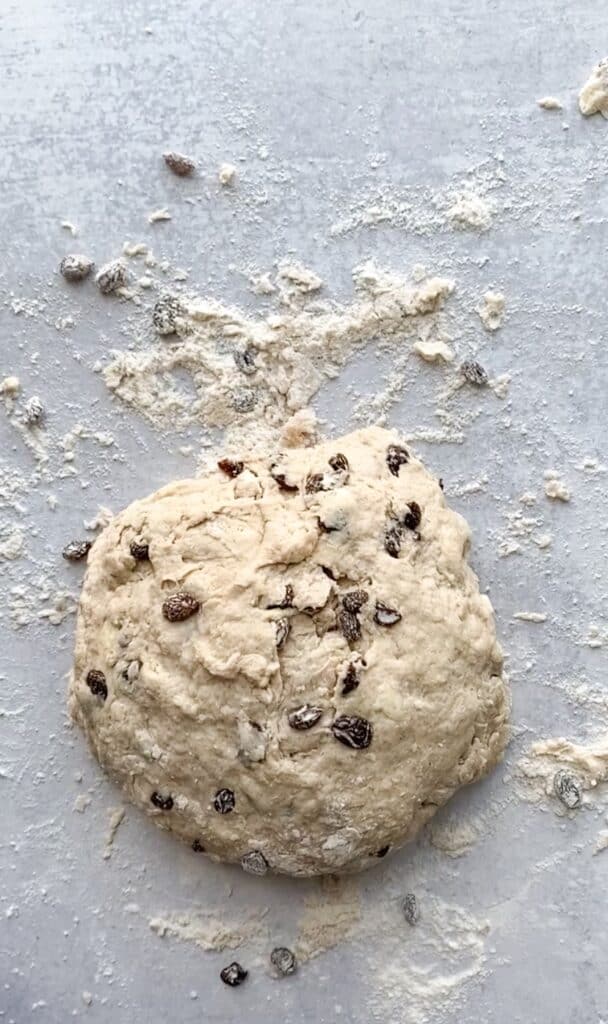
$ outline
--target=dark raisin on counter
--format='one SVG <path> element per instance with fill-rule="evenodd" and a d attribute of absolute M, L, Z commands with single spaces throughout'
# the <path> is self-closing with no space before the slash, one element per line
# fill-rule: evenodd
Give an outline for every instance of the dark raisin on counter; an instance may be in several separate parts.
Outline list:
<path fill-rule="evenodd" d="M 474 360 L 465 360 L 460 367 L 461 373 L 467 382 L 479 387 L 486 386 L 489 381 L 488 374 L 481 364 Z"/>
<path fill-rule="evenodd" d="M 192 844 L 192 850 L 197 853 L 205 852 L 205 848 L 198 838 L 195 838 Z"/>
<path fill-rule="evenodd" d="M 403 517 L 403 523 L 404 527 L 412 531 L 416 531 L 421 521 L 421 510 L 419 504 L 414 501 L 408 503 L 408 512 L 405 513 Z"/>
<path fill-rule="evenodd" d="M 222 969 L 220 973 L 221 980 L 227 985 L 231 987 L 236 987 L 242 984 L 248 976 L 248 971 L 242 967 L 239 963 L 235 961 Z"/>
<path fill-rule="evenodd" d="M 136 561 L 145 561 L 149 560 L 149 545 L 146 543 L 139 540 L 133 540 L 130 545 L 130 553 Z"/>
<path fill-rule="evenodd" d="M 192 595 L 184 591 L 179 591 L 169 597 L 163 602 L 162 609 L 163 614 L 166 619 L 171 622 L 183 621 L 189 618 L 199 610 L 200 604 L 198 600 Z"/>
<path fill-rule="evenodd" d="M 286 976 L 293 974 L 297 968 L 297 961 L 293 952 L 289 949 L 285 947 L 277 947 L 270 953 L 270 959 L 271 963 L 281 975 Z"/>
<path fill-rule="evenodd" d="M 353 642 L 357 640 L 361 637 L 361 626 L 355 614 L 342 608 L 338 613 L 337 618 L 338 625 L 343 635 L 348 642 Z"/>
<path fill-rule="evenodd" d="M 419 918 L 419 911 L 416 897 L 414 893 L 407 893 L 403 900 L 402 908 L 405 919 L 410 926 L 414 926 Z"/>
<path fill-rule="evenodd" d="M 235 795 L 233 791 L 227 788 L 223 788 L 217 792 L 214 798 L 214 807 L 217 812 L 221 814 L 226 814 L 232 812 L 235 806 Z"/>
<path fill-rule="evenodd" d="M 174 151 L 163 152 L 163 158 L 168 168 L 177 176 L 184 177 L 191 175 L 196 167 L 195 161 L 190 157 L 184 154 Z"/>
<path fill-rule="evenodd" d="M 98 669 L 93 669 L 87 672 L 86 681 L 87 685 L 93 695 L 101 697 L 104 702 L 107 699 L 108 691 L 105 674 Z"/>
<path fill-rule="evenodd" d="M 164 796 L 155 790 L 151 795 L 150 799 L 152 804 L 157 808 L 164 811 L 169 811 L 173 808 L 174 802 L 172 796 Z"/>
<path fill-rule="evenodd" d="M 260 850 L 252 850 L 245 854 L 241 859 L 241 866 L 244 871 L 250 874 L 258 876 L 263 876 L 268 872 L 269 866 L 268 862 Z"/>
<path fill-rule="evenodd" d="M 322 716 L 323 712 L 322 708 L 312 706 L 312 705 L 305 704 L 288 714 L 289 725 L 294 729 L 300 731 L 307 730 L 313 727 L 319 720 Z"/>
<path fill-rule="evenodd" d="M 563 804 L 569 809 L 575 809 L 582 803 L 582 792 L 578 779 L 565 769 L 559 769 L 554 777 L 553 784 L 554 793 Z"/>
<path fill-rule="evenodd" d="M 335 719 L 331 726 L 332 732 L 336 739 L 345 745 L 355 749 L 363 749 L 368 747 L 371 743 L 373 735 L 373 730 L 371 725 L 367 720 L 357 716 L 342 715 Z"/>
<path fill-rule="evenodd" d="M 401 466 L 409 463 L 409 454 L 406 448 L 402 446 L 393 444 L 388 446 L 386 458 L 387 465 L 392 475 L 399 476 Z"/>
<path fill-rule="evenodd" d="M 291 626 L 288 618 L 281 618 L 275 621 L 275 639 L 277 650 L 283 647 L 290 633 Z"/>
<path fill-rule="evenodd" d="M 393 626 L 400 621 L 402 617 L 400 613 L 396 610 L 379 601 L 376 601 L 374 617 L 374 621 L 379 625 L 387 627 Z"/>
<path fill-rule="evenodd" d="M 68 561 L 81 561 L 86 557 L 92 545 L 92 542 L 87 540 L 80 541 L 71 541 L 62 549 L 62 557 Z"/>
<path fill-rule="evenodd" d="M 349 472 L 349 464 L 346 456 L 341 453 L 337 453 L 336 455 L 329 458 L 328 463 L 333 470 L 337 472 Z"/>
<path fill-rule="evenodd" d="M 220 459 L 217 464 L 219 469 L 232 479 L 236 477 L 244 470 L 244 463 L 241 461 L 233 460 L 228 458 Z"/>
<path fill-rule="evenodd" d="M 342 605 L 345 610 L 353 614 L 357 614 L 362 608 L 369 598 L 369 594 L 363 590 L 356 590 L 345 593 L 342 597 Z"/>

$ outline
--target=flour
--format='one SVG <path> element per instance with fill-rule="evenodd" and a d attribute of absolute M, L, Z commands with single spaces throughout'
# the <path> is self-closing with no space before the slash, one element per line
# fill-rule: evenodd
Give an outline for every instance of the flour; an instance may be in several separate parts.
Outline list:
<path fill-rule="evenodd" d="M 453 227 L 465 230 L 472 230 L 480 232 L 488 231 L 492 224 L 493 206 L 490 200 L 473 191 L 464 191 L 455 197 L 447 212 L 447 216 Z"/>
<path fill-rule="evenodd" d="M 264 908 L 260 911 L 250 915 L 239 922 L 228 923 L 226 914 L 222 910 L 222 917 L 216 917 L 212 912 L 204 910 L 196 910 L 180 912 L 172 912 L 152 918 L 148 921 L 150 929 L 162 938 L 169 935 L 183 941 L 192 942 L 204 951 L 221 951 L 227 949 L 236 949 L 254 938 L 268 943 L 269 936 L 268 927 L 264 921 L 268 911 Z"/>
<path fill-rule="evenodd" d="M 342 943 L 354 935 L 361 919 L 360 882 L 355 879 L 328 876 L 319 880 L 314 893 L 304 901 L 304 909 L 299 921 L 296 942 L 296 954 L 300 962 L 312 959 Z"/>
<path fill-rule="evenodd" d="M 126 815 L 126 808 L 121 806 L 111 810 L 110 815 L 108 832 L 106 838 L 104 850 L 102 856 L 104 860 L 110 859 L 113 846 L 117 832 Z"/>
<path fill-rule="evenodd" d="M 483 301 L 477 308 L 478 315 L 487 331 L 494 332 L 501 327 L 505 310 L 505 298 L 502 292 L 489 290 L 483 296 Z"/>
<path fill-rule="evenodd" d="M 4 560 L 11 561 L 19 559 L 24 554 L 25 548 L 25 536 L 23 530 L 18 527 L 14 527 L 4 537 L 0 536 L 0 562 Z"/>
<path fill-rule="evenodd" d="M 608 779 L 608 732 L 586 743 L 578 743 L 561 737 L 542 740 L 534 743 L 527 754 L 519 760 L 517 767 L 517 777 L 521 796 L 536 803 L 548 796 L 554 799 L 555 808 L 558 813 L 565 813 L 563 806 L 555 800 L 553 787 L 556 772 L 561 768 L 566 768 L 574 771 L 585 794 L 585 801 L 589 800 L 593 790 Z"/>
<path fill-rule="evenodd" d="M 106 384 L 119 398 L 159 428 L 169 424 L 180 430 L 194 423 L 227 428 L 227 442 L 250 448 L 274 442 L 283 423 L 294 413 L 306 407 L 324 381 L 336 375 L 350 356 L 369 341 L 396 352 L 415 341 L 424 323 L 439 327 L 441 312 L 455 285 L 451 279 L 431 277 L 417 284 L 367 262 L 353 271 L 355 298 L 349 305 L 316 304 L 314 309 L 297 308 L 256 318 L 213 299 L 192 298 L 184 301 L 185 313 L 179 320 L 176 340 L 159 340 L 136 351 L 114 352 L 102 375 Z M 305 294 L 319 290 L 321 280 L 291 263 L 280 268 L 278 280 Z M 253 371 L 246 374 L 238 368 L 244 352 Z M 186 371 L 191 385 L 186 391 L 175 373 Z"/>
<path fill-rule="evenodd" d="M 432 846 L 453 858 L 459 858 L 469 851 L 478 838 L 478 833 L 472 825 L 466 822 L 449 821 L 429 825 L 427 829 L 429 841 Z"/>
<path fill-rule="evenodd" d="M 604 58 L 594 69 L 579 93 L 579 109 L 584 116 L 590 116 L 596 113 L 600 113 L 608 120 L 608 58 Z"/>
<path fill-rule="evenodd" d="M 569 502 L 571 498 L 571 494 L 569 489 L 561 479 L 557 471 L 552 469 L 547 469 L 544 474 L 545 481 L 544 488 L 546 496 L 551 500 L 565 503 Z"/>

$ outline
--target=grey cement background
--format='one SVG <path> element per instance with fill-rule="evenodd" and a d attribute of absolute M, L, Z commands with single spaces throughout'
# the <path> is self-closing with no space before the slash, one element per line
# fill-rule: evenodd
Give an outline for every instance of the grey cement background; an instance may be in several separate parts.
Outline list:
<path fill-rule="evenodd" d="M 422 839 L 362 879 L 364 912 L 373 913 L 386 894 L 415 889 L 423 907 L 438 897 L 489 922 L 484 970 L 440 1020 L 502 1024 L 598 1024 L 608 1018 L 605 951 L 608 854 L 591 856 L 604 815 L 589 809 L 570 821 L 515 799 L 509 772 L 534 738 L 562 733 L 581 740 L 605 726 L 606 652 L 576 643 L 591 621 L 606 629 L 606 485 L 576 468 L 583 456 L 605 458 L 608 294 L 606 287 L 608 122 L 578 117 L 575 92 L 608 48 L 608 8 L 598 0 L 495 3 L 491 0 L 373 0 L 365 6 L 352 2 L 94 3 L 89 0 L 1 0 L 0 5 L 0 207 L 2 214 L 0 376 L 17 372 L 27 393 L 38 392 L 49 409 L 49 429 L 57 438 L 79 421 L 113 433 L 117 444 L 108 454 L 89 442 L 78 445 L 78 476 L 45 482 L 23 495 L 19 509 L 1 509 L 3 526 L 18 519 L 28 530 L 28 559 L 1 564 L 0 709 L 0 1021 L 64 1023 L 72 1017 L 133 1024 L 167 1021 L 368 1022 L 378 963 L 368 942 L 342 945 L 278 985 L 256 964 L 245 987 L 230 992 L 216 976 L 231 954 L 210 954 L 149 932 L 148 916 L 191 906 L 270 908 L 274 943 L 289 940 L 308 883 L 249 878 L 201 860 L 129 811 L 109 863 L 101 859 L 109 809 L 120 801 L 66 721 L 64 695 L 74 621 L 13 630 L 6 601 L 9 589 L 44 567 L 67 589 L 77 590 L 80 571 L 63 565 L 58 552 L 102 503 L 116 508 L 195 466 L 176 449 L 188 439 L 158 434 L 115 403 L 91 368 L 112 344 L 126 344 L 121 306 L 101 301 L 92 286 L 75 293 L 55 275 L 62 254 L 82 248 L 100 262 L 119 253 L 124 239 L 151 241 L 156 252 L 189 269 L 192 286 L 257 309 L 240 271 L 252 263 L 264 268 L 291 251 L 321 274 L 337 297 L 349 296 L 350 269 L 364 256 L 403 271 L 418 261 L 455 277 L 472 295 L 493 281 L 507 293 L 510 318 L 491 344 L 471 317 L 462 344 L 482 343 L 490 370 L 514 375 L 507 402 L 485 401 L 462 445 L 417 445 L 449 487 L 487 473 L 484 491 L 451 499 L 474 526 L 474 564 L 495 605 L 513 685 L 515 735 L 504 768 L 448 805 L 442 820 L 487 814 L 488 826 L 466 857 L 452 860 Z M 388 188 L 444 188 L 456 174 L 499 155 L 507 178 L 503 199 L 513 198 L 487 235 L 415 234 L 389 225 L 332 238 L 328 228 L 351 201 L 382 182 Z M 501 559 L 497 551 L 505 514 L 532 488 L 554 548 Z M 340 431 L 350 423 L 346 381 L 368 382 L 376 365 L 363 353 L 316 403 Z M 389 418 L 404 429 L 433 422 L 432 371 L 425 369 Z M 4 414 L 0 415 L 1 468 L 31 473 L 33 459 Z M 200 159 L 203 179 L 182 183 L 164 173 L 158 154 L 173 145 Z M 557 467 L 574 490 L 570 506 L 550 506 L 541 496 L 543 470 Z M 239 165 L 239 189 L 222 195 L 212 182 L 216 166 L 227 158 Z M 408 999 L 377 996 L 377 1020 L 409 1021 Z M 598 698 L 583 708 L 567 695 L 570 681 L 586 683 Z M 14 315 L 13 297 L 37 298 L 45 308 L 35 316 Z M 547 611 L 546 625 L 515 624 L 510 616 L 519 609 Z M 564 99 L 564 113 L 540 113 L 534 101 L 549 92 Z M 411 940 L 396 912 L 387 932 L 395 948 Z M 174 215 L 171 224 L 147 225 L 146 212 L 166 204 Z M 83 816 L 73 812 L 74 799 L 91 788 L 94 800 Z M 75 316 L 71 332 L 54 329 L 57 309 Z M 59 225 L 65 217 L 80 226 L 74 241 Z M 55 513 L 45 503 L 49 491 L 60 499 Z"/>

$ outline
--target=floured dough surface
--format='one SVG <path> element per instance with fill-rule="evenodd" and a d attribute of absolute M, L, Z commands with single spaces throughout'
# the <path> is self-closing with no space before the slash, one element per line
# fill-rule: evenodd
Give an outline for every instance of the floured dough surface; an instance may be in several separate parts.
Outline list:
<path fill-rule="evenodd" d="M 109 524 L 91 548 L 80 607 L 69 705 L 100 762 L 154 821 L 215 859 L 241 863 L 248 871 L 308 875 L 364 868 L 411 838 L 457 788 L 484 775 L 499 760 L 507 739 L 508 700 L 490 604 L 467 563 L 469 531 L 464 519 L 447 507 L 441 487 L 392 432 L 371 427 L 316 447 L 284 450 L 265 460 L 229 460 L 208 477 L 175 482 L 129 507 Z"/>

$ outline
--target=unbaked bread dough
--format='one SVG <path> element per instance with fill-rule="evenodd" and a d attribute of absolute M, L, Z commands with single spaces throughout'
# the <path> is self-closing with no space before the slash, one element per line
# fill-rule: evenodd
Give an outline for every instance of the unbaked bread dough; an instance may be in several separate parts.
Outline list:
<path fill-rule="evenodd" d="M 209 477 L 178 481 L 133 504 L 112 521 L 92 545 L 81 599 L 70 698 L 71 712 L 86 733 L 95 754 L 128 795 L 158 823 L 216 860 L 240 862 L 247 871 L 311 875 L 364 868 L 413 837 L 457 788 L 481 777 L 499 760 L 507 739 L 508 700 L 491 606 L 467 563 L 470 531 L 462 517 L 447 507 L 440 485 L 392 432 L 373 427 L 315 447 L 281 451 L 267 459 L 225 459 Z"/>

